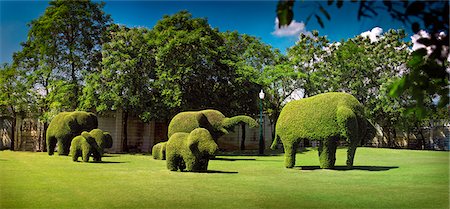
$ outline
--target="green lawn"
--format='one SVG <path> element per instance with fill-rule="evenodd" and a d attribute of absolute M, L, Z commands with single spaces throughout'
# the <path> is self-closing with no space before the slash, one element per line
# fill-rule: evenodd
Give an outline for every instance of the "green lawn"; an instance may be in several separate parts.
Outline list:
<path fill-rule="evenodd" d="M 290 169 L 284 168 L 283 156 L 219 156 L 216 160 L 210 161 L 209 173 L 170 172 L 166 168 L 166 162 L 154 160 L 149 155 L 109 155 L 103 158 L 104 163 L 73 163 L 69 157 L 49 156 L 45 153 L 0 151 L 0 208 L 226 208 L 230 209 L 241 208 L 397 208 L 449 208 L 449 152 L 417 151 L 367 148 L 358 148 L 356 157 L 354 170 L 344 170 L 346 149 L 339 149 L 337 153 L 337 162 L 338 170 L 326 170 L 318 169 L 317 151 L 313 150 L 297 154 L 297 167 Z"/>

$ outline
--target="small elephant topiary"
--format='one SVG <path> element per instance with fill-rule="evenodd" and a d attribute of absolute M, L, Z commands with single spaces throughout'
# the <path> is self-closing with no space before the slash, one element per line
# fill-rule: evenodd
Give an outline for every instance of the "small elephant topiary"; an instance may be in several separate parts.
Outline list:
<path fill-rule="evenodd" d="M 79 157 L 82 157 L 83 162 L 88 162 L 91 155 L 93 156 L 93 161 L 97 162 L 101 161 L 101 158 L 100 149 L 98 145 L 94 138 L 90 137 L 85 137 L 81 135 L 77 136 L 72 140 L 70 150 L 70 154 L 72 157 L 73 161 L 77 162 Z"/>
<path fill-rule="evenodd" d="M 87 132 L 85 131 L 80 134 L 85 137 L 90 137 L 94 138 L 96 142 L 100 149 L 99 151 L 102 157 L 103 156 L 104 150 L 104 149 L 111 148 L 113 144 L 112 136 L 111 136 L 109 132 L 106 132 L 100 129 L 94 129 L 89 132 Z"/>
<path fill-rule="evenodd" d="M 204 128 L 208 130 L 216 142 L 219 138 L 225 134 L 227 134 L 235 128 L 233 127 L 242 122 L 247 124 L 251 127 L 256 127 L 257 123 L 254 119 L 248 116 L 244 116 L 242 115 L 229 118 L 225 117 L 221 112 L 216 110 L 209 109 L 207 110 L 182 112 L 174 116 L 171 121 L 168 128 L 168 135 L 169 139 L 173 134 L 180 132 L 189 133 L 197 128 Z"/>
<path fill-rule="evenodd" d="M 285 157 L 285 165 L 288 169 L 294 167 L 295 161 L 296 149 L 300 140 L 306 139 L 319 141 L 319 159 L 321 168 L 333 168 L 335 163 L 335 153 L 339 139 L 344 139 L 349 142 L 349 147 L 347 153 L 347 165 L 350 169 L 353 165 L 356 148 L 365 137 L 371 137 L 367 130 L 372 126 L 364 116 L 364 112 L 363 107 L 356 98 L 349 94 L 333 92 L 331 93 L 325 93 L 295 101 L 292 101 L 285 105 L 280 114 L 276 124 L 276 134 L 271 148 L 275 150 L 279 138 L 284 145 Z"/>
<path fill-rule="evenodd" d="M 161 160 L 165 160 L 166 158 L 166 146 L 167 142 L 162 142 L 155 144 L 152 148 L 152 155 L 154 159 Z"/>
<path fill-rule="evenodd" d="M 53 119 L 50 123 L 47 130 L 46 136 L 47 150 L 49 155 L 53 155 L 56 145 L 58 145 L 58 155 L 68 155 L 72 139 L 76 136 L 80 135 L 84 131 L 89 131 L 98 127 L 98 121 L 96 115 L 92 113 L 81 111 L 76 111 L 74 112 L 62 112 L 57 115 Z"/>
<path fill-rule="evenodd" d="M 218 146 L 214 140 L 212 136 L 207 129 L 201 128 L 195 128 L 192 132 L 188 133 L 181 133 L 181 132 L 173 134 L 169 139 L 166 146 L 166 156 L 167 168 L 172 171 L 182 170 L 186 169 L 188 171 L 206 171 L 210 157 L 214 156 L 218 150 Z"/>
<path fill-rule="evenodd" d="M 93 129 L 92 131 L 88 132 L 85 131 L 80 134 L 82 135 L 77 136 L 72 140 L 70 150 L 70 154 L 72 157 L 73 161 L 78 161 L 78 157 L 82 157 L 83 162 L 88 162 L 91 155 L 93 156 L 94 161 L 101 161 L 101 157 L 103 156 L 104 150 L 106 148 L 112 148 L 112 139 L 111 135 L 107 132 L 105 132 L 100 129 Z"/>

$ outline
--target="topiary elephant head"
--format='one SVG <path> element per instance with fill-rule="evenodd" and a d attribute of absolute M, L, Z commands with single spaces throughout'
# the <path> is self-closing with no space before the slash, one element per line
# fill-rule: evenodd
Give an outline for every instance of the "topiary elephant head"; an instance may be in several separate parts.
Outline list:
<path fill-rule="evenodd" d="M 242 115 L 229 118 L 225 117 L 221 112 L 216 110 L 209 109 L 207 110 L 182 112 L 174 116 L 169 125 L 168 130 L 168 135 L 169 139 L 173 134 L 180 132 L 189 133 L 197 128 L 204 128 L 208 130 L 212 136 L 215 142 L 222 136 L 228 133 L 233 130 L 236 125 L 240 123 L 245 123 L 252 127 L 257 127 L 257 122 L 251 117 Z"/>

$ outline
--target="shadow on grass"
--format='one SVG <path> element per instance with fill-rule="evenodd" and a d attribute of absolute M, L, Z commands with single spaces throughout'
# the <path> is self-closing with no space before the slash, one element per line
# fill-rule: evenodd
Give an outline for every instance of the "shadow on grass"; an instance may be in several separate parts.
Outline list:
<path fill-rule="evenodd" d="M 196 171 L 193 173 L 200 173 L 215 174 L 238 174 L 238 172 L 232 171 L 222 171 L 212 170 L 209 170 L 205 171 Z"/>
<path fill-rule="evenodd" d="M 217 157 L 210 160 L 230 161 L 253 161 L 257 159 L 252 158 L 225 158 Z"/>
<path fill-rule="evenodd" d="M 336 166 L 332 169 L 328 169 L 330 170 L 345 171 L 355 170 L 372 171 L 385 171 L 398 168 L 400 167 L 396 166 L 353 166 L 353 168 L 349 168 L 346 166 Z M 321 166 L 296 166 L 296 168 L 298 168 L 301 170 L 318 170 L 323 169 L 319 167 Z"/>
<path fill-rule="evenodd" d="M 122 162 L 108 161 L 99 161 L 97 162 L 93 161 L 89 163 L 102 164 L 114 164 L 125 163 L 129 163 L 127 162 Z"/>

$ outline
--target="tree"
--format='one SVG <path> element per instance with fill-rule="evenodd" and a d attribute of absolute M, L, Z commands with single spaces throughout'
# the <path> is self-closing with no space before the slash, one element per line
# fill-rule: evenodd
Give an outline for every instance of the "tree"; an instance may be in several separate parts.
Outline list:
<path fill-rule="evenodd" d="M 1 65 L 0 72 L 0 114 L 4 117 L 11 119 L 12 128 L 11 145 L 10 149 L 15 151 L 15 136 L 16 120 L 19 115 L 23 115 L 29 108 L 30 98 L 32 98 L 31 92 L 29 90 L 23 73 L 13 66 L 5 63 Z"/>
<path fill-rule="evenodd" d="M 41 84 L 46 89 L 45 96 L 48 97 L 53 94 L 52 98 L 57 101 L 45 101 L 50 103 L 55 102 L 60 103 L 60 109 L 75 109 L 78 105 L 78 98 L 81 93 L 81 86 L 84 81 L 84 76 L 91 70 L 99 67 L 99 63 L 101 59 L 101 45 L 105 40 L 106 27 L 110 24 L 111 18 L 102 11 L 103 3 L 94 3 L 88 0 L 80 1 L 68 1 L 56 0 L 50 2 L 44 14 L 40 17 L 30 23 L 30 30 L 28 34 L 28 40 L 22 44 L 23 49 L 15 55 L 14 60 L 19 66 L 27 70 L 33 84 Z"/>
<path fill-rule="evenodd" d="M 358 20 L 364 17 L 372 18 L 379 15 L 379 11 L 385 11 L 394 19 L 400 21 L 404 24 L 410 26 L 414 33 L 419 33 L 421 28 L 427 31 L 432 35 L 421 37 L 416 41 L 433 50 L 428 53 L 424 49 L 418 50 L 413 54 L 408 62 L 408 66 L 411 70 L 393 83 L 390 89 L 390 95 L 394 97 L 398 97 L 404 93 L 412 92 L 412 98 L 416 101 L 414 107 L 410 107 L 409 111 L 414 113 L 417 117 L 422 118 L 426 117 L 426 101 L 427 97 L 431 96 L 437 99 L 439 107 L 444 107 L 449 105 L 449 76 L 447 71 L 449 52 L 449 44 L 448 33 L 444 37 L 440 34 L 449 32 L 449 1 L 422 1 L 418 0 L 412 1 L 362 1 L 351 1 L 359 3 L 358 16 Z M 289 25 L 293 19 L 294 14 L 293 9 L 294 0 L 279 0 L 277 8 L 277 16 L 279 20 L 279 27 Z M 329 20 L 332 18 L 325 8 L 322 3 L 317 3 L 315 8 L 306 19 L 306 24 L 313 15 L 321 27 L 324 27 L 323 17 Z M 343 6 L 344 0 L 329 0 L 328 6 L 333 5 L 335 1 L 338 8 Z"/>
<path fill-rule="evenodd" d="M 95 108 L 96 111 L 102 112 L 110 110 L 122 110 L 123 114 L 123 151 L 128 152 L 127 141 L 127 126 L 128 116 L 132 114 L 137 115 L 144 121 L 148 121 L 157 117 L 158 111 L 155 107 L 155 98 L 157 93 L 154 85 L 156 73 L 154 49 L 148 42 L 151 38 L 149 29 L 141 28 L 128 28 L 124 26 L 113 26 L 111 29 L 111 38 L 110 42 L 104 44 L 102 52 L 103 56 L 101 70 L 93 72 L 87 76 L 86 85 L 83 90 L 82 102 L 81 105 L 83 109 L 88 109 Z"/>
<path fill-rule="evenodd" d="M 169 111 L 167 115 L 172 116 L 178 112 L 188 110 L 197 110 L 211 108 L 219 110 L 226 115 L 230 115 L 237 112 L 243 113 L 243 111 L 255 109 L 256 103 L 256 92 L 249 101 L 247 95 L 243 97 L 241 88 L 254 90 L 256 84 L 249 82 L 247 86 L 242 86 L 243 80 L 239 78 L 246 76 L 247 71 L 252 69 L 243 67 L 240 63 L 240 59 L 236 57 L 236 52 L 230 54 L 232 49 L 232 45 L 226 43 L 237 43 L 229 36 L 225 36 L 230 39 L 225 39 L 217 29 L 212 29 L 206 19 L 198 18 L 192 18 L 192 15 L 186 11 L 183 11 L 171 16 L 166 16 L 156 24 L 152 30 L 155 38 L 151 44 L 155 45 L 157 49 L 156 57 L 157 71 L 157 81 L 162 97 L 163 103 Z"/>

